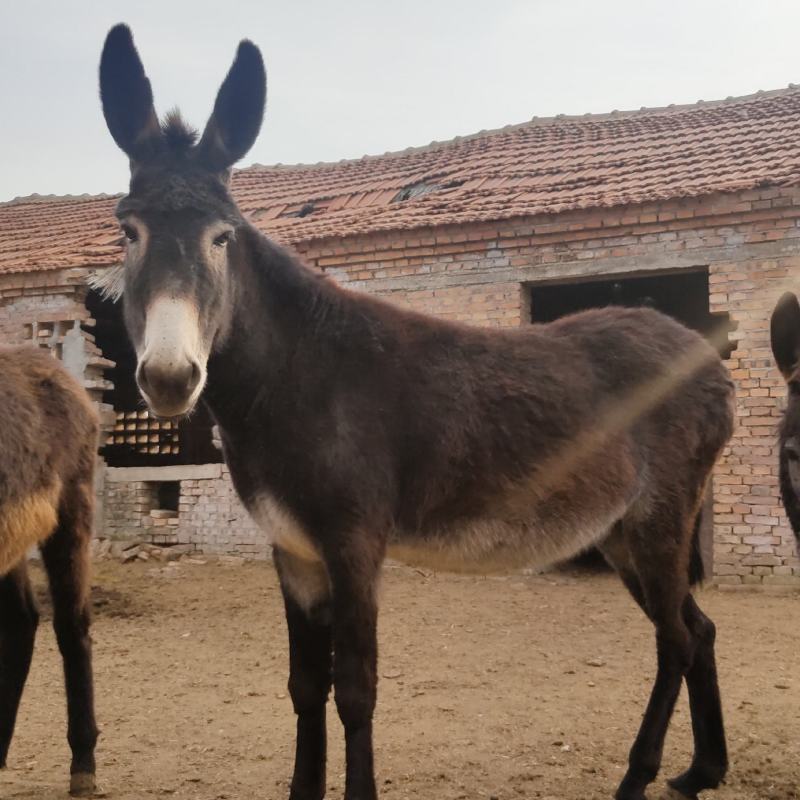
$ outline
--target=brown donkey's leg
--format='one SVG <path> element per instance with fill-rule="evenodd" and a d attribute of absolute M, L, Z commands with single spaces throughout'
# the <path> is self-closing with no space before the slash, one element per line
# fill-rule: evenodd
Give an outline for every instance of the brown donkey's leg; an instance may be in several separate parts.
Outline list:
<path fill-rule="evenodd" d="M 698 607 L 693 597 L 689 594 L 684 604 L 683 613 L 687 626 L 694 636 L 695 646 L 694 660 L 686 675 L 690 703 L 695 749 L 693 761 L 689 769 L 678 777 L 669 781 L 670 786 L 687 798 L 695 798 L 700 791 L 717 788 L 727 772 L 728 760 L 714 650 L 715 626 Z"/>
<path fill-rule="evenodd" d="M 94 752 L 98 731 L 95 720 L 91 649 L 89 594 L 89 564 L 88 551 L 91 534 L 92 508 L 92 486 L 78 485 L 65 490 L 57 531 L 42 545 L 42 555 L 48 574 L 53 605 L 55 633 L 63 661 L 67 699 L 68 721 L 68 739 L 72 752 L 70 793 L 74 795 L 89 794 L 95 789 L 95 759 Z"/>
<path fill-rule="evenodd" d="M 38 621 L 38 616 L 24 560 L 0 579 L 0 769 L 5 767 L 22 691 L 29 671 Z"/>
<path fill-rule="evenodd" d="M 330 601 L 326 576 L 322 565 L 300 563 L 292 557 L 274 548 L 274 559 L 281 579 L 289 636 L 290 660 L 289 691 L 297 718 L 297 733 L 295 763 L 290 795 L 290 800 L 323 800 L 326 787 L 326 706 L 332 681 L 332 635 Z M 310 607 L 307 611 L 298 602 L 296 597 L 302 597 Z"/>
<path fill-rule="evenodd" d="M 700 791 L 717 788 L 727 772 L 728 759 L 714 652 L 715 626 L 702 612 L 691 594 L 687 594 L 682 607 L 682 615 L 692 639 L 692 658 L 691 665 L 685 675 L 689 692 L 695 751 L 692 764 L 686 772 L 669 782 L 670 786 L 686 798 L 695 798 Z M 601 547 L 607 559 L 614 567 L 638 604 L 650 616 L 641 584 L 636 572 L 632 554 L 622 530 L 619 526 Z"/>
<path fill-rule="evenodd" d="M 334 684 L 337 709 L 344 727 L 346 747 L 346 777 L 345 800 L 377 800 L 374 772 L 372 736 L 372 722 L 377 690 L 377 600 L 376 595 L 380 555 L 370 551 L 372 543 L 361 542 L 364 546 L 363 551 L 350 553 L 340 550 L 329 562 L 332 583 L 334 640 Z"/>
<path fill-rule="evenodd" d="M 615 795 L 616 800 L 645 800 L 645 789 L 655 778 L 660 767 L 665 737 L 684 676 L 691 665 L 693 656 L 693 638 L 684 620 L 683 607 L 689 592 L 688 575 L 678 554 L 688 540 L 684 532 L 685 520 L 678 518 L 675 510 L 662 507 L 650 517 L 647 525 L 625 530 L 625 539 L 636 574 L 647 614 L 656 627 L 657 673 L 650 699 L 637 736 L 629 755 L 629 768 Z"/>

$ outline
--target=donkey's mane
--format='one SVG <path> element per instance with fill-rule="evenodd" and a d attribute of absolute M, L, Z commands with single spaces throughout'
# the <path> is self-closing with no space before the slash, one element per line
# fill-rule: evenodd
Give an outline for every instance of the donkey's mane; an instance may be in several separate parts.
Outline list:
<path fill-rule="evenodd" d="M 165 143 L 168 149 L 174 152 L 186 152 L 192 148 L 198 139 L 198 134 L 197 130 L 193 128 L 183 119 L 179 109 L 174 108 L 167 112 L 161 125 L 161 129 Z"/>
<path fill-rule="evenodd" d="M 286 249 L 249 222 L 242 227 L 240 235 L 245 238 L 256 276 L 263 281 L 261 295 L 265 302 L 277 302 L 284 308 L 303 315 L 307 323 L 312 325 L 325 337 L 338 335 L 349 337 L 353 348 L 360 344 L 369 347 L 380 346 L 379 341 L 387 328 L 404 328 L 413 327 L 417 330 L 437 331 L 439 335 L 466 335 L 472 340 L 485 338 L 489 330 L 454 319 L 437 318 L 406 307 L 401 307 L 382 297 L 344 287 L 332 276 L 309 264 L 298 254 Z M 517 334 L 524 331 L 529 338 L 535 335 L 530 325 L 527 329 L 509 329 L 491 332 L 495 338 L 503 337 L 516 338 Z"/>
<path fill-rule="evenodd" d="M 325 273 L 310 266 L 299 257 L 280 246 L 251 224 L 247 224 L 242 230 L 248 240 L 251 254 L 257 267 L 256 272 L 269 283 L 268 294 L 278 291 L 284 303 L 298 310 L 306 311 L 317 323 L 335 316 L 348 315 L 352 306 L 352 296 Z M 359 301 L 365 301 L 365 297 L 357 296 Z"/>

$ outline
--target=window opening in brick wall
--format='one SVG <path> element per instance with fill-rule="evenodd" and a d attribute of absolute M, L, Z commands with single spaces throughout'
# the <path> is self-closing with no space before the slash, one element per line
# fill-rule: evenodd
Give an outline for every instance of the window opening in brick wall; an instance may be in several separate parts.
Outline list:
<path fill-rule="evenodd" d="M 75 319 L 66 319 L 59 321 L 43 321 L 23 324 L 23 340 L 41 349 L 51 349 L 57 357 L 61 359 L 63 338 L 76 324 Z"/>
<path fill-rule="evenodd" d="M 95 321 L 93 332 L 94 338 L 104 357 L 115 363 L 105 370 L 105 376 L 114 386 L 103 393 L 103 401 L 113 407 L 115 420 L 101 453 L 110 467 L 157 466 L 217 463 L 222 461 L 221 451 L 212 444 L 212 419 L 201 402 L 191 417 L 180 421 L 161 420 L 150 414 L 139 393 L 135 380 L 136 357 L 124 326 L 121 303 L 116 304 L 104 298 L 92 289 L 87 296 L 86 305 Z"/>
<path fill-rule="evenodd" d="M 530 313 L 532 322 L 549 322 L 578 311 L 613 305 L 632 307 L 648 306 L 663 312 L 702 334 L 713 343 L 723 358 L 729 358 L 737 345 L 728 335 L 738 326 L 728 313 L 712 313 L 709 309 L 709 276 L 707 268 L 696 269 L 646 275 L 606 277 L 555 283 L 533 284 L 529 286 Z M 701 546 L 707 574 L 712 574 L 713 532 L 713 493 L 709 490 L 706 494 L 701 533 Z M 591 551 L 576 560 L 596 564 L 598 559 L 597 551 Z"/>
<path fill-rule="evenodd" d="M 157 509 L 173 511 L 177 512 L 179 510 L 180 492 L 180 481 L 165 481 L 157 484 Z"/>

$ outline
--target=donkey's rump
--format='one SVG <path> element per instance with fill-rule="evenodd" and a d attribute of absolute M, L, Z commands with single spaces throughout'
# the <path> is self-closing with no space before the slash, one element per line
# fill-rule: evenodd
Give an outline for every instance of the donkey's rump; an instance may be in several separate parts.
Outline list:
<path fill-rule="evenodd" d="M 56 528 L 64 483 L 77 474 L 94 448 L 97 434 L 96 416 L 83 390 L 50 354 L 31 348 L 1 348 L 0 353 L 0 409 L 5 423 L 0 428 L 0 575 L 7 573 L 24 555 L 30 547 L 45 540 Z"/>

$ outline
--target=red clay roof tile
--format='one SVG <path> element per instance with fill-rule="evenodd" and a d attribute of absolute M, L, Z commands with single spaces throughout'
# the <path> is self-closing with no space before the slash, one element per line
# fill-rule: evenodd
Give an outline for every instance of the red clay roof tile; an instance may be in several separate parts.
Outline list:
<path fill-rule="evenodd" d="M 800 87 L 717 102 L 619 113 L 538 120 L 406 151 L 333 163 L 287 166 L 255 166 L 235 172 L 232 189 L 244 213 L 266 232 L 283 243 L 297 243 L 383 231 L 472 222 L 741 190 L 752 186 L 800 184 Z M 120 252 L 113 210 L 117 198 L 87 196 L 50 199 L 33 197 L 0 205 L 0 274 L 76 266 L 103 266 L 118 262 Z"/>

